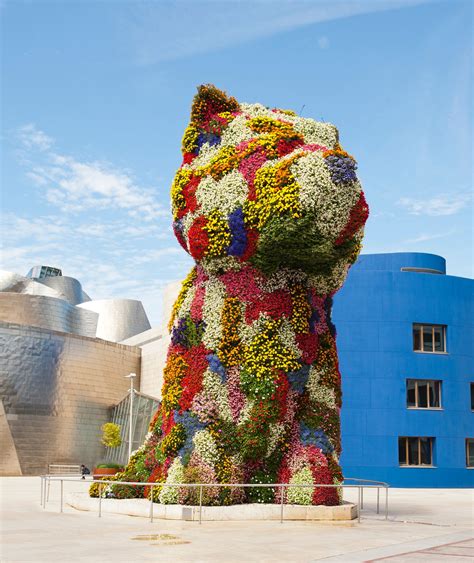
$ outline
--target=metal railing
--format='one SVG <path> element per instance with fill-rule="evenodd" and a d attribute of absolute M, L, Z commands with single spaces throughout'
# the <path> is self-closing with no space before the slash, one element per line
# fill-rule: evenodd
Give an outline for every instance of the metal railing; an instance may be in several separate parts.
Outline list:
<path fill-rule="evenodd" d="M 358 489 L 357 519 L 360 524 L 364 500 L 364 489 L 377 489 L 376 513 L 380 514 L 380 489 L 385 489 L 385 520 L 388 520 L 388 490 L 390 485 L 384 482 L 374 481 L 355 478 L 345 478 L 342 484 L 297 484 L 289 483 L 267 484 L 216 483 L 208 484 L 199 483 L 195 484 L 185 484 L 116 481 L 100 479 L 94 482 L 98 484 L 99 493 L 98 500 L 98 516 L 102 517 L 102 494 L 103 486 L 111 484 L 150 488 L 150 507 L 149 514 L 150 522 L 153 523 L 153 496 L 154 487 L 189 488 L 199 488 L 199 524 L 202 524 L 202 509 L 203 489 L 220 487 L 233 488 L 271 488 L 280 490 L 280 523 L 284 522 L 285 489 L 294 488 L 339 488 Z M 64 499 L 64 481 L 71 481 L 92 484 L 90 480 L 76 479 L 64 476 L 41 475 L 41 505 L 45 510 L 49 495 L 51 481 L 60 481 L 60 512 L 63 513 Z M 356 481 L 361 484 L 345 484 L 346 481 Z"/>

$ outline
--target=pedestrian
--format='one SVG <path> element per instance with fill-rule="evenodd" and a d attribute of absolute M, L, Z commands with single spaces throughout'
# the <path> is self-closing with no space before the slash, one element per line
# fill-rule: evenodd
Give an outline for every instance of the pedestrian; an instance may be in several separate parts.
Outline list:
<path fill-rule="evenodd" d="M 83 464 L 81 464 L 80 469 L 81 467 L 81 471 L 82 479 L 85 479 L 85 475 L 89 475 L 90 474 L 90 470 Z"/>

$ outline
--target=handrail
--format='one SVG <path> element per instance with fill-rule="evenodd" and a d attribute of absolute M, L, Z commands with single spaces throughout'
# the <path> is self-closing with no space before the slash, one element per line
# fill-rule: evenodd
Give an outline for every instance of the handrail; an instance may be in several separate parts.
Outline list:
<path fill-rule="evenodd" d="M 360 524 L 363 505 L 363 488 L 377 488 L 377 514 L 379 514 L 379 494 L 381 488 L 385 489 L 385 520 L 388 520 L 388 494 L 389 484 L 382 482 L 348 477 L 343 480 L 349 480 L 365 482 L 361 485 L 340 483 L 342 484 L 294 483 L 163 483 L 119 481 L 102 479 L 96 481 L 99 486 L 99 517 L 101 517 L 102 497 L 102 486 L 110 484 L 121 485 L 151 487 L 150 500 L 150 522 L 153 522 L 153 487 L 195 488 L 199 487 L 199 523 L 202 524 L 202 498 L 203 488 L 210 487 L 251 488 L 280 488 L 281 510 L 280 522 L 283 523 L 284 499 L 285 499 L 284 490 L 290 488 L 354 488 L 358 490 L 357 520 Z M 63 513 L 63 487 L 64 481 L 74 481 L 84 483 L 92 483 L 81 478 L 47 475 L 41 475 L 41 505 L 45 510 L 47 500 L 49 500 L 50 485 L 51 481 L 60 481 L 60 512 Z"/>

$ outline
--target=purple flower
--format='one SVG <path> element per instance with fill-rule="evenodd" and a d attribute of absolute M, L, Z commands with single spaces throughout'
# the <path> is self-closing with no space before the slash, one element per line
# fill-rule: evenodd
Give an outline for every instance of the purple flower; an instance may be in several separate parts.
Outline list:
<path fill-rule="evenodd" d="M 355 171 L 357 169 L 357 165 L 355 161 L 349 157 L 345 157 L 336 155 L 330 155 L 325 159 L 331 175 L 332 182 L 336 184 L 342 184 L 354 182 L 357 178 Z"/>
<path fill-rule="evenodd" d="M 241 256 L 244 254 L 247 244 L 247 235 L 244 222 L 244 216 L 242 208 L 238 208 L 230 214 L 228 220 L 229 228 L 232 236 L 231 243 L 228 249 L 228 255 Z"/>

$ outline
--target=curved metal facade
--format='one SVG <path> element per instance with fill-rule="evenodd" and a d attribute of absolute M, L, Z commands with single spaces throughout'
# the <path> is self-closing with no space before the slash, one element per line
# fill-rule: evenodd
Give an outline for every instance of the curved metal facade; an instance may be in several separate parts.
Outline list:
<path fill-rule="evenodd" d="M 46 472 L 49 463 L 84 463 L 90 467 L 102 460 L 106 452 L 100 441 L 101 425 L 110 419 L 111 408 L 123 398 L 129 388 L 129 380 L 122 376 L 130 372 L 140 373 L 140 349 L 110 342 L 10 323 L 0 323 L 0 357 L 2 368 L 0 375 L 0 388 L 5 416 L 0 417 L 1 436 L 11 436 L 6 446 L 10 445 L 7 455 L 0 456 L 0 474 L 11 474 L 16 460 L 23 474 L 37 474 Z"/>
<path fill-rule="evenodd" d="M 53 289 L 27 277 L 7 271 L 0 270 L 0 292 L 5 292 L 21 294 L 40 295 L 61 298 L 61 296 Z"/>
<path fill-rule="evenodd" d="M 98 320 L 96 336 L 100 338 L 114 342 L 119 342 L 152 328 L 150 324 L 142 304 L 140 301 L 125 299 L 108 299 L 106 300 L 94 300 L 78 305 L 77 308 L 94 312 L 99 315 Z"/>
<path fill-rule="evenodd" d="M 473 280 L 445 275 L 445 261 L 442 257 L 418 253 L 398 253 L 394 254 L 362 255 L 350 272 L 344 286 L 334 299 L 333 318 L 338 334 L 338 347 L 343 385 L 342 430 L 343 453 L 341 461 L 345 475 L 386 481 L 396 487 L 469 487 L 474 485 L 474 471 L 466 467 L 465 439 L 473 437 L 474 415 L 470 403 L 470 382 L 474 381 L 472 369 L 473 317 Z M 407 408 L 407 379 L 436 380 L 441 382 L 441 408 Z M 433 441 L 433 461 L 432 465 L 404 466 L 399 461 L 399 441 L 400 437 L 431 437 Z M 426 353 L 414 351 L 412 325 L 416 323 L 446 326 L 446 353 Z"/>
<path fill-rule="evenodd" d="M 98 316 L 95 312 L 73 306 L 66 301 L 55 297 L 1 292 L 0 297 L 0 321 L 8 322 L 44 328 L 51 330 L 91 337 L 95 337 L 97 328 Z"/>
<path fill-rule="evenodd" d="M 83 291 L 81 283 L 75 278 L 64 276 L 56 276 L 54 277 L 47 277 L 37 280 L 37 282 L 49 287 L 58 293 L 60 297 L 64 299 L 74 306 L 81 303 L 90 301 L 90 297 Z"/>

